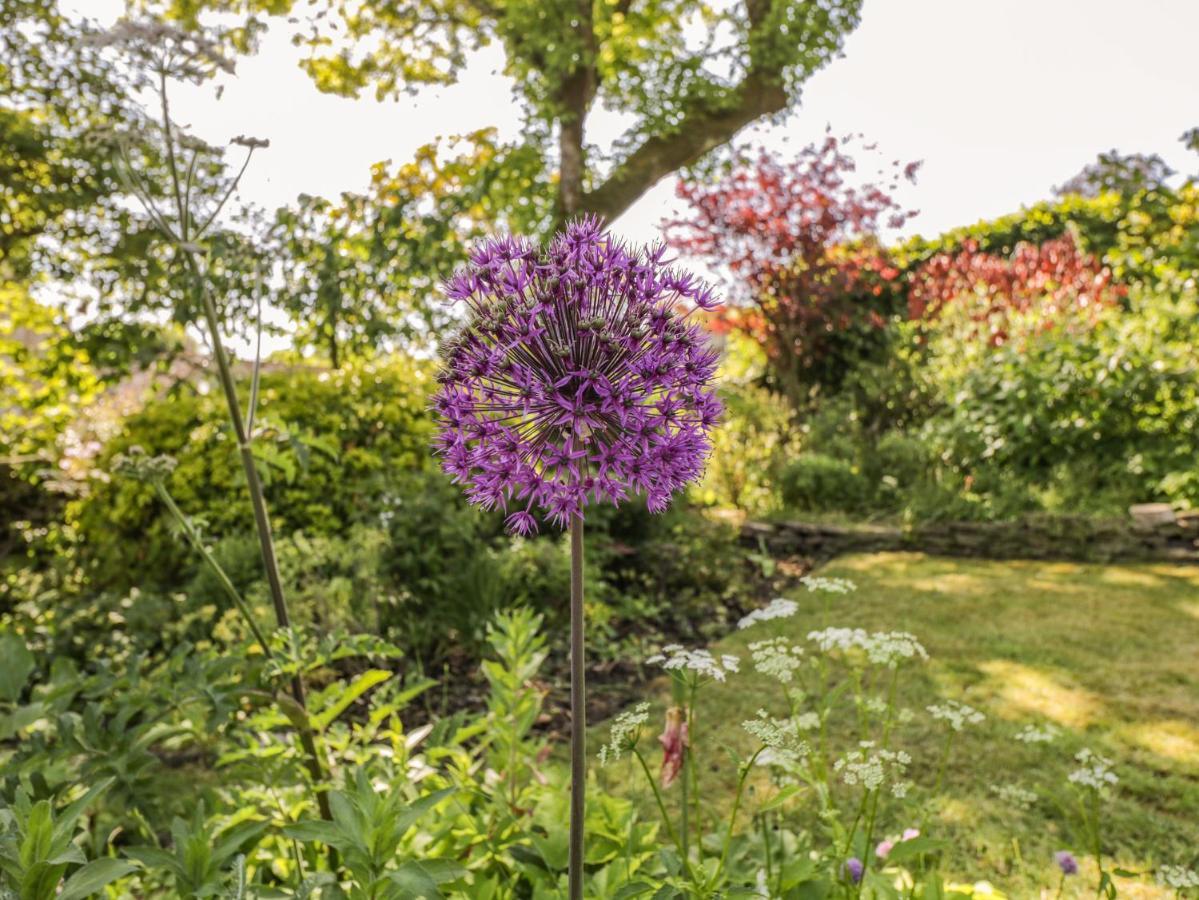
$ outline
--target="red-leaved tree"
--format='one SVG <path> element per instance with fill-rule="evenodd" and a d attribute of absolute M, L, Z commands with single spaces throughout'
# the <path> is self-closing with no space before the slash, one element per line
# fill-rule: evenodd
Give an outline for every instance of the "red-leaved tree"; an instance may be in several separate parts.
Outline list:
<path fill-rule="evenodd" d="M 967 241 L 957 253 L 942 253 L 930 258 L 911 274 L 908 298 L 910 317 L 915 320 L 937 320 L 952 309 L 958 322 L 965 324 L 959 335 L 966 340 L 983 340 L 994 347 L 1004 344 L 1023 334 L 1063 324 L 1084 328 L 1092 324 L 1102 308 L 1118 302 L 1125 289 L 1113 282 L 1110 270 L 1081 249 L 1070 232 L 1040 244 L 1018 243 L 1010 258 L 980 251 L 976 242 Z"/>
<path fill-rule="evenodd" d="M 880 226 L 900 227 L 913 213 L 902 209 L 892 196 L 901 176 L 914 181 L 918 163 L 902 166 L 896 161 L 863 183 L 853 178 L 857 166 L 849 152 L 854 136 L 840 139 L 829 133 L 821 143 L 809 145 L 787 160 L 761 149 L 756 155 L 740 154 L 724 176 L 714 182 L 681 181 L 676 192 L 690 206 L 686 217 L 665 223 L 669 244 L 685 253 L 705 257 L 716 267 L 726 267 L 732 279 L 731 302 L 714 327 L 738 328 L 759 339 L 766 352 L 775 386 L 801 405 L 817 387 L 836 385 L 849 366 L 893 314 L 902 311 L 903 297 L 896 279 L 900 273 L 876 238 Z"/>

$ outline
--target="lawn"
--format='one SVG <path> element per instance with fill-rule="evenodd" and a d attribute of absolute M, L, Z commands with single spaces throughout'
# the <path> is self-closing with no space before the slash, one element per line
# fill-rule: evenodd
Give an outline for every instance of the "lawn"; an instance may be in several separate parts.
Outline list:
<path fill-rule="evenodd" d="M 859 590 L 834 599 L 829 624 L 915 633 L 931 657 L 900 685 L 899 703 L 916 711 L 946 699 L 965 701 L 987 715 L 986 722 L 961 733 L 925 831 L 953 842 L 944 867 L 965 881 L 986 880 L 1015 897 L 1037 896 L 1037 885 L 1057 884 L 1051 853 L 1065 847 L 1085 856 L 1054 796 L 1068 797 L 1067 774 L 1076 767 L 1073 754 L 1085 746 L 1113 760 L 1120 782 L 1104 813 L 1104 851 L 1126 869 L 1139 870 L 1160 862 L 1194 865 L 1199 846 L 1199 568 L 1160 564 L 1099 566 L 1065 563 L 974 561 L 894 553 L 841 558 L 818 574 L 854 579 Z M 751 749 L 740 723 L 762 706 L 782 716 L 779 684 L 751 671 L 747 643 L 775 635 L 802 641 L 810 630 L 821 627 L 822 605 L 802 587 L 790 595 L 801 604 L 797 616 L 762 623 L 730 635 L 711 650 L 742 657 L 742 673 L 706 689 L 692 743 L 713 765 L 703 771 L 706 798 L 729 798 L 735 771 L 720 746 Z M 897 732 L 897 743 L 914 757 L 910 772 L 918 794 L 930 792 L 944 732 L 922 714 Z M 1013 737 L 1024 725 L 1050 723 L 1060 728 L 1060 737 L 1048 744 L 1023 744 Z M 1030 809 L 1020 809 L 996 795 L 993 785 L 1016 784 L 1040 795 Z M 1090 859 L 1064 894 L 1094 895 Z M 602 769 L 599 782 L 621 792 L 632 783 L 622 768 Z M 1120 881 L 1121 896 L 1165 896 L 1147 882 Z M 888 835 L 913 823 L 893 820 L 882 829 Z M 654 684 L 659 699 L 665 701 L 665 680 Z M 801 805 L 793 814 L 799 822 L 806 811 Z"/>

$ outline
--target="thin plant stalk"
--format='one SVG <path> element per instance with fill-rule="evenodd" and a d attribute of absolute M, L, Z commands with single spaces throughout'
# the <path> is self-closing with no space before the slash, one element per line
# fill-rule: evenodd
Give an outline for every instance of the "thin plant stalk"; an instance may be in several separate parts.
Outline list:
<path fill-rule="evenodd" d="M 238 174 L 206 221 L 193 233 L 191 229 L 192 218 L 180 180 L 168 97 L 166 67 L 159 71 L 159 89 L 163 132 L 179 231 L 178 236 L 156 215 L 161 228 L 181 253 L 200 300 L 230 418 L 234 431 L 249 491 L 263 562 L 272 599 L 277 628 L 290 629 L 290 617 L 283 590 L 264 493 L 258 475 L 230 364 L 221 338 L 219 318 L 200 262 L 198 248 L 193 242 L 204 233 L 233 193 L 246 169 L 253 150 L 248 153 Z M 327 795 L 320 786 L 324 778 L 324 766 L 311 728 L 298 731 L 308 771 L 314 782 L 316 797 L 322 817 L 330 821 L 332 817 Z M 302 673 L 297 671 L 291 679 L 290 691 L 296 704 L 306 713 L 306 693 Z M 153 210 L 148 194 L 143 202 Z"/>
<path fill-rule="evenodd" d="M 584 647 L 583 540 L 584 522 L 581 514 L 575 514 L 571 526 L 570 668 L 571 734 L 571 792 L 569 838 L 569 900 L 580 900 L 583 896 L 583 873 L 586 757 L 585 734 L 586 723 Z"/>

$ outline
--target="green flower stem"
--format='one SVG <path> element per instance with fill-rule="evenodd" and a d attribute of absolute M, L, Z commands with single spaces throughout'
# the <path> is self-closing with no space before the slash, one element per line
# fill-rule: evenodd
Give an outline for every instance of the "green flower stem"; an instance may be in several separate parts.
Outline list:
<path fill-rule="evenodd" d="M 201 537 L 190 520 L 183 514 L 162 482 L 158 480 L 154 486 L 159 497 L 180 526 L 185 536 L 216 576 L 219 582 L 244 618 L 254 637 L 269 658 L 274 658 L 269 642 L 254 619 L 252 612 L 227 574 L 205 545 Z"/>
<path fill-rule="evenodd" d="M 632 753 L 639 763 L 651 788 L 669 838 L 679 851 L 681 855 L 683 864 L 691 880 L 695 880 L 688 858 L 683 853 L 683 846 L 678 835 L 675 831 L 657 783 L 648 766 L 643 755 L 637 748 L 633 746 Z"/>
<path fill-rule="evenodd" d="M 730 814 L 728 827 L 725 837 L 717 870 L 717 877 L 723 872 L 731 844 L 734 829 L 748 775 L 757 759 L 766 748 L 763 745 L 749 759 L 741 769 L 733 805 Z"/>
<path fill-rule="evenodd" d="M 571 526 L 570 666 L 571 740 L 571 792 L 569 838 L 569 900 L 580 900 L 583 896 L 584 835 L 586 754 L 585 745 L 586 711 L 585 704 L 583 554 L 584 521 L 581 514 L 575 514 Z"/>

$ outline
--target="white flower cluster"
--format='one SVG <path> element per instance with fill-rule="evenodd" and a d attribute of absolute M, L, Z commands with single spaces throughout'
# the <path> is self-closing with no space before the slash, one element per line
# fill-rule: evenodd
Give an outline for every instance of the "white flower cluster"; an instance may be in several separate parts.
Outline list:
<path fill-rule="evenodd" d="M 765 709 L 759 709 L 756 719 L 747 720 L 742 723 L 743 728 L 768 748 L 768 753 L 763 753 L 765 763 L 785 766 L 793 764 L 806 757 L 809 751 L 808 745 L 796 736 L 794 720 L 772 718 Z"/>
<path fill-rule="evenodd" d="M 1016 734 L 1015 739 L 1028 744 L 1049 743 L 1055 740 L 1060 734 L 1060 729 L 1050 723 L 1042 726 L 1030 725 L 1025 726 L 1020 732 Z"/>
<path fill-rule="evenodd" d="M 757 623 L 775 619 L 792 617 L 798 610 L 798 605 L 795 601 L 781 597 L 772 599 L 767 606 L 753 611 L 740 619 L 737 625 L 738 629 L 745 629 Z"/>
<path fill-rule="evenodd" d="M 1088 749 L 1083 749 L 1075 756 L 1075 760 L 1081 764 L 1079 768 L 1069 774 L 1068 778 L 1069 782 L 1085 787 L 1100 790 L 1108 786 L 1118 784 L 1118 778 L 1112 771 L 1112 761 L 1099 755 Z"/>
<path fill-rule="evenodd" d="M 839 627 L 829 627 L 822 630 L 809 632 L 807 636 L 808 640 L 815 642 L 822 652 L 828 653 L 834 651 L 846 652 L 862 646 L 869 637 L 863 629 L 854 629 Z"/>
<path fill-rule="evenodd" d="M 1180 891 L 1189 888 L 1199 887 L 1199 872 L 1177 865 L 1163 865 L 1157 870 L 1156 878 L 1159 884 Z"/>
<path fill-rule="evenodd" d="M 966 704 L 953 700 L 940 704 L 927 706 L 927 710 L 934 719 L 946 721 L 955 732 L 960 732 L 967 724 L 974 725 L 979 724 L 985 720 L 985 716 L 980 712 Z"/>
<path fill-rule="evenodd" d="M 820 728 L 820 717 L 818 713 L 814 712 L 806 712 L 795 717 L 795 723 L 797 728 L 804 731 L 811 731 Z"/>
<path fill-rule="evenodd" d="M 774 638 L 750 643 L 749 648 L 756 672 L 772 677 L 784 684 L 790 684 L 794 678 L 794 674 L 802 665 L 803 648 L 791 643 L 784 638 Z"/>
<path fill-rule="evenodd" d="M 840 594 L 845 594 L 855 591 L 857 587 L 855 583 L 849 579 L 814 576 L 805 576 L 799 580 L 810 592 L 820 592 Z"/>
<path fill-rule="evenodd" d="M 641 727 L 648 721 L 650 705 L 648 702 L 643 702 L 618 714 L 614 719 L 610 727 L 610 742 L 600 749 L 598 756 L 601 765 L 619 760 L 624 750 L 628 749 L 636 739 Z"/>
<path fill-rule="evenodd" d="M 862 741 L 857 749 L 836 760 L 833 767 L 846 785 L 852 786 L 860 784 L 868 791 L 876 790 L 883 786 L 890 775 L 892 793 L 898 798 L 904 797 L 911 785 L 902 778 L 912 758 L 905 752 L 876 749 L 873 741 Z"/>
<path fill-rule="evenodd" d="M 739 668 L 739 658 L 733 655 L 727 654 L 716 657 L 708 649 L 689 649 L 677 644 L 663 646 L 662 652 L 649 657 L 646 662 L 653 665 L 661 665 L 664 669 L 673 671 L 683 669 L 692 671 L 703 677 L 708 677 L 721 682 L 725 681 L 729 673 L 736 673 Z"/>
<path fill-rule="evenodd" d="M 871 664 L 894 667 L 904 660 L 911 659 L 928 660 L 928 654 L 914 635 L 906 632 L 880 632 L 868 633 L 861 629 L 831 627 L 818 631 L 811 631 L 807 637 L 818 645 L 823 652 L 841 651 L 845 654 L 857 649 L 865 654 Z"/>
<path fill-rule="evenodd" d="M 1037 793 L 1015 784 L 992 784 L 989 789 L 1003 801 L 1011 805 L 1024 810 L 1031 809 L 1038 799 Z"/>

